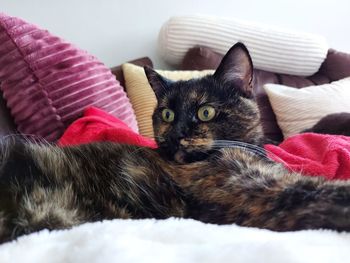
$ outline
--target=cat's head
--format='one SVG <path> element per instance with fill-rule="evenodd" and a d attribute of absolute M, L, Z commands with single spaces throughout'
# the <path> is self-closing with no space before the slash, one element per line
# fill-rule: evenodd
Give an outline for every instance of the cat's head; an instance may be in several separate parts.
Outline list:
<path fill-rule="evenodd" d="M 253 64 L 247 48 L 241 43 L 237 43 L 226 54 L 214 74 L 200 78 L 187 81 L 180 81 L 174 82 L 164 78 L 149 67 L 145 67 L 146 76 L 155 93 L 158 103 L 153 115 L 154 134 L 160 150 L 169 159 L 184 163 L 201 160 L 207 157 L 213 150 L 215 140 L 235 140 L 259 145 L 262 138 L 259 112 L 256 104 L 252 97 Z"/>

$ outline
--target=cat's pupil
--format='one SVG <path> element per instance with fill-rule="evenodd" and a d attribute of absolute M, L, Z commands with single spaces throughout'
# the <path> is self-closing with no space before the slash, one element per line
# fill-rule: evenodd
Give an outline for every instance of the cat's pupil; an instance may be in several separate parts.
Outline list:
<path fill-rule="evenodd" d="M 169 119 L 170 117 L 170 112 L 168 110 L 166 113 L 166 119 Z"/>
<path fill-rule="evenodd" d="M 207 118 L 209 114 L 209 111 L 208 110 L 204 110 L 203 113 L 203 115 Z"/>

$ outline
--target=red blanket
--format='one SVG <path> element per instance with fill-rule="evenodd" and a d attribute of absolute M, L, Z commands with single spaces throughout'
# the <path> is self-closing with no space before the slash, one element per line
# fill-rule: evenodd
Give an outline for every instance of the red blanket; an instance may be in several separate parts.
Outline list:
<path fill-rule="evenodd" d="M 306 175 L 315 176 L 323 175 L 328 179 L 346 179 L 350 178 L 350 137 L 343 136 L 312 134 L 314 133 L 306 133 L 290 137 L 278 146 L 270 145 L 265 145 L 265 148 L 268 152 L 268 156 L 272 159 L 283 164 L 292 171 L 300 172 Z M 96 108 L 92 107 L 85 110 L 83 117 L 72 123 L 58 142 L 60 146 L 81 144 L 98 141 L 112 141 L 120 143 L 130 144 L 156 148 L 156 144 L 152 139 L 146 138 L 133 132 L 128 126 L 118 119 L 111 115 Z"/>
<path fill-rule="evenodd" d="M 268 152 L 268 156 L 275 161 L 283 163 L 289 170 L 303 173 L 304 175 L 317 176 L 323 175 L 328 179 L 350 179 L 350 137 L 337 135 L 327 135 L 311 133 L 304 133 L 288 138 L 278 146 L 270 145 L 265 145 L 265 148 Z"/>
<path fill-rule="evenodd" d="M 144 146 L 154 148 L 158 147 L 157 146 L 154 140 L 142 136 L 134 132 L 124 123 L 120 120 L 104 111 L 94 107 L 90 107 L 85 110 L 83 116 L 71 124 L 57 143 L 61 146 L 82 144 L 91 142 L 106 141 L 111 141 L 121 143 Z"/>

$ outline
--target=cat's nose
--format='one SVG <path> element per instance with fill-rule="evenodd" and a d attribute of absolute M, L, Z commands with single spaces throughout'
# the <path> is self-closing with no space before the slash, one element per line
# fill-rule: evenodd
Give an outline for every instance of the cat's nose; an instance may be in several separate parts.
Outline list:
<path fill-rule="evenodd" d="M 179 128 L 175 130 L 174 133 L 174 137 L 178 140 L 180 140 L 186 137 L 187 135 L 187 133 L 185 129 L 183 128 Z"/>
<path fill-rule="evenodd" d="M 176 133 L 178 134 L 174 135 L 172 139 L 173 139 L 173 141 L 177 142 L 177 143 L 181 141 L 181 140 L 185 138 L 185 137 L 184 133 Z"/>

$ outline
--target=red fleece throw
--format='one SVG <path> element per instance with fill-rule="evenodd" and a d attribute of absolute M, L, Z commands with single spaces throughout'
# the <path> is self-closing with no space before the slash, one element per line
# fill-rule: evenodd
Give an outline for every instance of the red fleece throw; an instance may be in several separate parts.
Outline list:
<path fill-rule="evenodd" d="M 268 152 L 268 156 L 272 159 L 283 164 L 292 171 L 300 172 L 305 175 L 316 176 L 324 176 L 328 179 L 350 179 L 350 137 L 344 136 L 314 134 L 312 133 L 305 133 L 288 138 L 278 146 L 270 145 L 265 145 L 265 148 Z M 58 143 L 61 146 L 81 144 L 100 141 L 109 141 L 155 148 L 157 147 L 156 143 L 152 140 L 135 133 L 125 124 L 121 121 L 113 116 L 97 108 L 92 107 L 85 110 L 83 117 L 77 120 L 70 125 L 61 138 Z"/>
<path fill-rule="evenodd" d="M 58 145 L 62 146 L 82 144 L 86 143 L 102 141 L 109 141 L 155 148 L 157 147 L 155 141 L 142 136 L 134 132 L 122 121 L 100 109 L 93 107 L 85 109 L 83 116 L 71 124 L 59 140 Z"/>
<path fill-rule="evenodd" d="M 278 146 L 270 145 L 265 145 L 265 148 L 268 152 L 268 156 L 272 159 L 285 165 L 289 170 L 299 172 L 305 175 L 316 176 L 323 176 L 329 179 L 350 179 L 350 137 L 337 135 L 327 135 L 311 133 L 304 133 L 288 138 Z"/>

